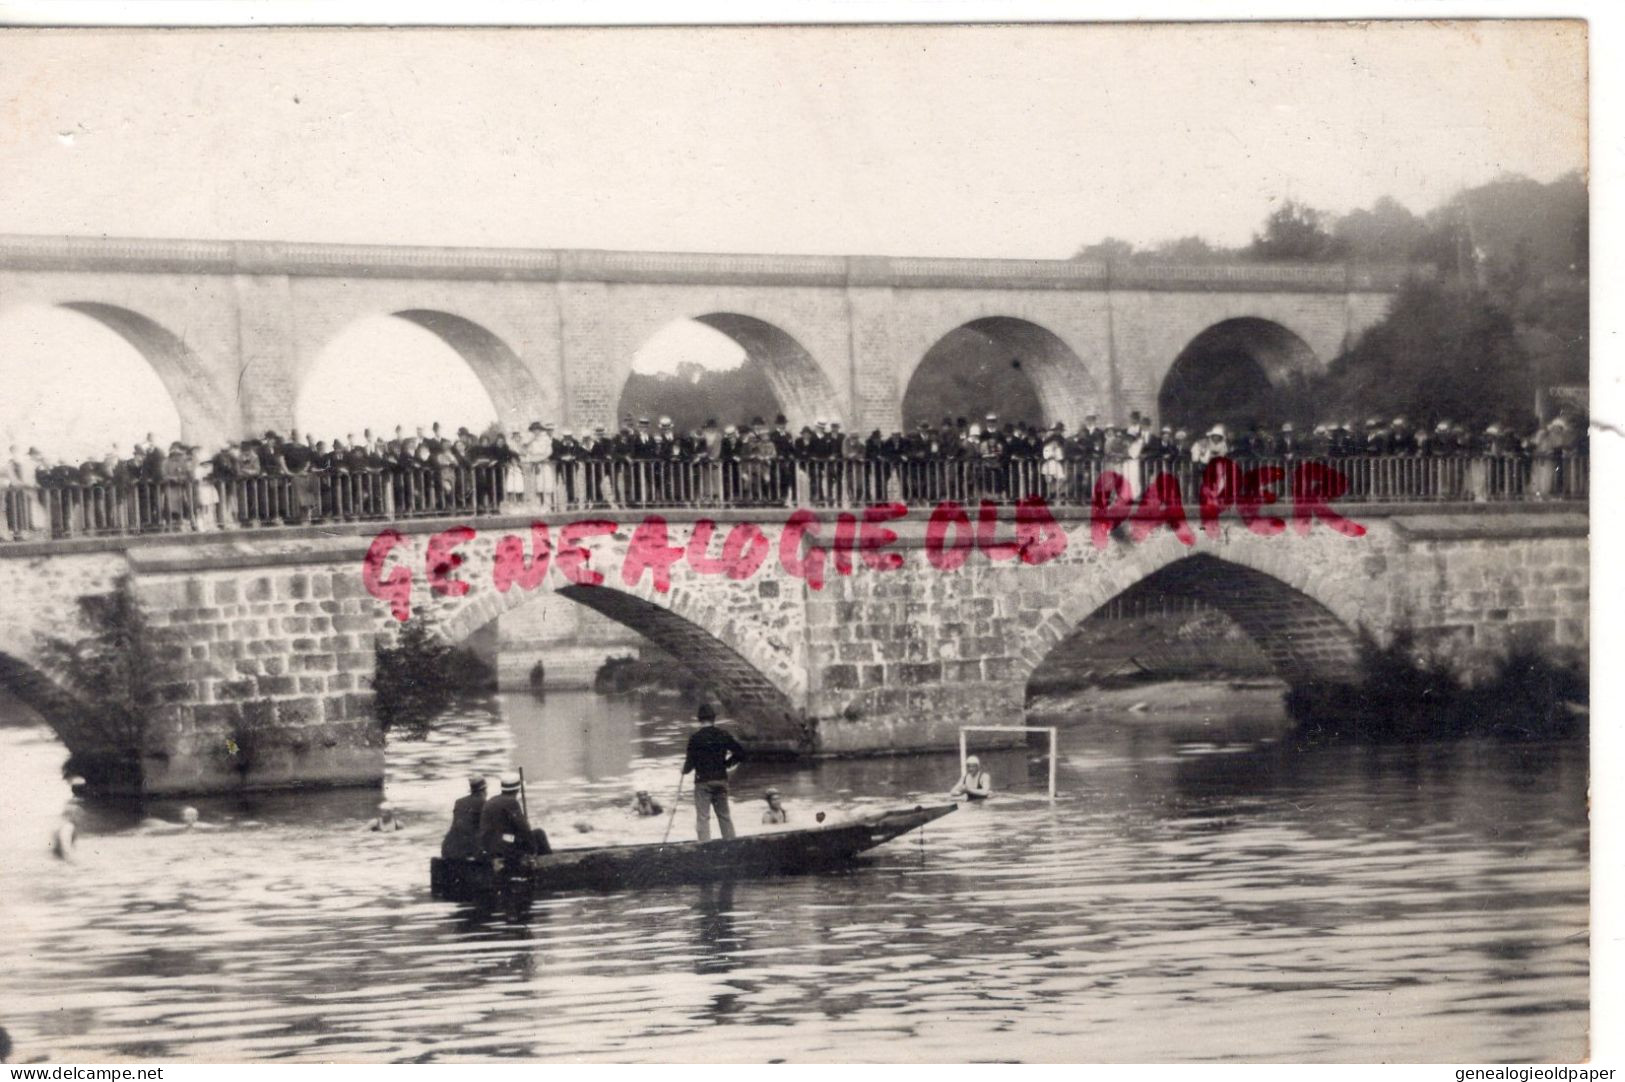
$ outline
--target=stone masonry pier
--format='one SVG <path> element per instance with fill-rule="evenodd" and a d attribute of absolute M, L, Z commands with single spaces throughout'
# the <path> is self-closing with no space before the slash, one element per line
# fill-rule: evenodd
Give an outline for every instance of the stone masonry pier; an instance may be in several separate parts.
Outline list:
<path fill-rule="evenodd" d="M 1051 650 L 1102 605 L 1127 590 L 1152 588 L 1198 598 L 1235 618 L 1290 683 L 1348 673 L 1359 627 L 1383 639 L 1406 625 L 1469 671 L 1487 668 L 1519 631 L 1562 651 L 1583 652 L 1588 642 L 1588 518 L 1582 510 L 1533 508 L 1359 508 L 1365 535 L 1351 538 L 1317 523 L 1309 532 L 1261 536 L 1230 519 L 1188 547 L 1164 528 L 1137 543 L 1115 534 L 1097 548 L 1087 519 L 1067 519 L 1027 537 L 1029 563 L 1018 551 L 1013 508 L 979 528 L 975 511 L 927 547 L 927 508 L 890 521 L 841 525 L 832 511 L 793 528 L 787 511 L 718 512 L 709 546 L 689 546 L 698 514 L 666 515 L 663 537 L 636 518 L 571 529 L 572 520 L 484 519 L 466 524 L 413 522 L 379 543 L 376 528 L 345 527 L 10 545 L 0 550 L 0 683 L 53 719 L 69 708 L 40 664 L 40 635 L 67 635 L 75 597 L 108 590 L 124 574 L 185 664 L 186 680 L 174 718 L 149 736 L 141 783 L 150 793 L 382 781 L 384 740 L 370 709 L 375 644 L 397 633 L 396 606 L 426 615 L 454 643 L 542 596 L 568 597 L 632 628 L 684 660 L 712 689 L 731 725 L 758 748 L 805 755 L 873 754 L 953 746 L 960 724 L 1020 724 L 1027 678 Z M 633 553 L 658 565 L 664 551 L 670 583 L 661 590 L 654 566 L 625 581 Z M 731 578 L 721 560 L 726 536 L 738 527 L 740 558 Z M 235 756 L 245 733 L 254 738 L 252 764 Z M 369 550 L 374 554 L 372 584 L 363 573 Z"/>

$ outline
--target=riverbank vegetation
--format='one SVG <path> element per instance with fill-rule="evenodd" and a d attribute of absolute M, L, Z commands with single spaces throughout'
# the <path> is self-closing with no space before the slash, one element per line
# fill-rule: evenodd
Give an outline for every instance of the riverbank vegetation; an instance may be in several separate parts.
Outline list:
<path fill-rule="evenodd" d="M 678 663 L 671 656 L 655 650 L 646 650 L 650 656 L 608 658 L 595 673 L 593 691 L 605 695 L 656 694 L 663 693 L 674 694 L 687 701 L 703 698 L 704 686 L 689 668 Z"/>
<path fill-rule="evenodd" d="M 1311 742 L 1352 741 L 1378 742 L 1478 736 L 1514 739 L 1549 739 L 1573 735 L 1584 727 L 1589 683 L 1580 663 L 1560 660 L 1529 638 L 1516 639 L 1485 680 L 1468 681 L 1455 665 L 1421 648 L 1414 633 L 1405 629 L 1384 645 L 1362 632 L 1358 674 L 1353 680 L 1290 689 L 1286 698 L 1287 711 L 1297 722 L 1299 736 Z"/>
<path fill-rule="evenodd" d="M 379 643 L 375 648 L 374 707 L 380 726 L 386 731 L 398 730 L 409 739 L 423 739 L 428 735 L 434 719 L 449 707 L 458 693 L 495 690 L 495 669 L 471 652 L 452 646 L 435 632 L 431 618 L 420 614 L 403 625 L 394 644 Z"/>
<path fill-rule="evenodd" d="M 83 595 L 76 600 L 77 622 L 83 634 L 75 638 L 49 637 L 41 645 L 41 666 L 71 700 L 53 712 L 53 724 L 71 752 L 64 773 L 83 777 L 93 789 L 139 789 L 143 757 L 156 751 L 149 740 L 165 715 L 183 696 L 182 652 L 164 641 L 137 598 L 128 576 L 122 576 L 108 593 Z"/>

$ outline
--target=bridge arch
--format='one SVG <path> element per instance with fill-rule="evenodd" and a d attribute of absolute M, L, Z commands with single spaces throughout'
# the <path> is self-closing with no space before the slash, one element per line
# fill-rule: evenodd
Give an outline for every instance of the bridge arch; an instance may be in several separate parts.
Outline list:
<path fill-rule="evenodd" d="M 87 724 L 87 709 L 75 696 L 34 663 L 13 654 L 0 652 L 0 687 L 42 719 L 69 753 L 64 763 L 64 773 L 82 775 L 98 788 L 127 788 L 139 778 L 140 767 L 106 743 L 105 734 L 99 736 Z"/>
<path fill-rule="evenodd" d="M 1311 553 L 1298 560 L 1281 556 L 1279 538 L 1245 537 L 1230 540 L 1220 555 L 1188 549 L 1170 535 L 1165 541 L 1147 541 L 1120 559 L 1113 559 L 1076 576 L 1061 598 L 1057 617 L 1041 625 L 1023 652 L 1023 683 L 1059 643 L 1076 633 L 1083 623 L 1113 600 L 1156 592 L 1191 598 L 1228 616 L 1247 634 L 1286 682 L 1296 685 L 1351 677 L 1356 667 L 1359 618 L 1356 599 L 1321 589 Z"/>
<path fill-rule="evenodd" d="M 366 386 L 386 387 L 399 376 L 400 358 L 387 356 L 369 357 L 356 361 L 345 348 L 344 337 L 357 331 L 366 332 L 368 322 L 391 318 L 429 333 L 459 358 L 487 397 L 504 431 L 523 429 L 531 421 L 551 418 L 547 398 L 538 380 L 507 341 L 482 323 L 448 310 L 426 308 L 405 308 L 353 321 L 329 340 L 307 366 L 295 396 L 294 417 L 307 416 L 312 404 L 330 394 L 348 401 L 367 402 Z M 423 401 L 436 402 L 435 387 L 420 390 Z M 445 418 L 454 427 L 464 422 L 462 418 Z M 387 417 L 366 422 L 387 424 Z"/>
<path fill-rule="evenodd" d="M 152 317 L 128 307 L 95 300 L 63 300 L 37 305 L 9 307 L 2 314 L 20 313 L 26 308 L 57 309 L 83 316 L 116 334 L 144 360 L 147 366 L 157 378 L 174 409 L 179 423 L 179 438 L 211 448 L 236 429 L 235 406 L 228 406 L 229 396 L 223 394 L 208 366 L 180 335 Z"/>
<path fill-rule="evenodd" d="M 744 352 L 748 374 L 764 381 L 778 407 L 793 428 L 811 425 L 817 420 L 847 421 L 836 390 L 814 357 L 796 336 L 768 319 L 731 310 L 717 310 L 667 321 L 655 334 L 684 321 L 700 324 L 728 338 Z M 654 404 L 634 407 L 627 397 L 640 373 L 633 372 L 630 357 L 617 394 L 616 417 L 643 411 L 668 412 Z M 719 423 L 728 424 L 747 418 L 717 416 Z M 644 338 L 642 345 L 652 340 L 652 335 Z M 691 418 L 693 428 L 701 422 Z M 680 419 L 677 427 L 686 427 Z"/>
<path fill-rule="evenodd" d="M 1305 339 L 1280 322 L 1255 316 L 1238 316 L 1214 322 L 1189 339 L 1162 378 L 1157 395 L 1158 418 L 1164 424 L 1196 430 L 1218 423 L 1244 428 L 1255 422 L 1273 426 L 1289 418 L 1293 407 L 1292 392 L 1298 382 L 1323 368 L 1322 362 Z"/>
<path fill-rule="evenodd" d="M 803 747 L 810 738 L 798 705 L 805 700 L 805 673 L 797 663 L 793 644 L 750 625 L 744 613 L 728 611 L 721 595 L 679 585 L 662 594 L 646 583 L 630 590 L 606 582 L 597 586 L 563 585 L 549 591 L 585 606 L 633 630 L 682 661 L 710 689 L 727 712 L 750 724 L 754 741 L 791 750 Z M 446 612 L 437 629 L 448 642 L 459 643 L 507 612 L 549 595 L 547 590 L 525 591 L 516 587 L 503 594 L 487 590 L 454 611 Z"/>
<path fill-rule="evenodd" d="M 1074 428 L 1088 413 L 1107 415 L 1107 394 L 1080 356 L 1057 334 L 1034 321 L 1005 315 L 990 315 L 969 320 L 941 335 L 923 352 L 908 373 L 901 406 L 903 425 L 911 427 L 923 420 L 935 426 L 943 415 L 978 419 L 987 412 L 996 412 L 1003 419 L 1051 424 L 1059 420 Z"/>

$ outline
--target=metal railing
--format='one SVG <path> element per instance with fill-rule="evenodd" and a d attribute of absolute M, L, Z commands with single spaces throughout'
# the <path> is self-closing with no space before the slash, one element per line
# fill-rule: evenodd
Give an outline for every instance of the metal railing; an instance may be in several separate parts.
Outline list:
<path fill-rule="evenodd" d="M 289 475 L 238 477 L 220 481 L 23 485 L 0 487 L 4 516 L 2 541 L 213 530 L 270 528 L 324 523 L 624 509 L 855 508 L 889 502 L 931 506 L 943 501 L 1008 503 L 1038 496 L 1055 506 L 1090 507 L 1099 479 L 1110 470 L 1137 496 L 1158 473 L 1173 477 L 1186 504 L 1199 504 L 1206 466 L 1187 460 L 992 458 L 932 459 L 568 460 L 519 464 L 314 471 Z M 1290 499 L 1292 470 L 1311 462 L 1339 473 L 1348 486 L 1338 502 L 1422 504 L 1452 502 L 1585 501 L 1589 494 L 1589 456 L 1568 454 L 1259 458 L 1235 459 L 1237 470 L 1278 469 L 1282 478 L 1274 487 L 1282 503 Z"/>

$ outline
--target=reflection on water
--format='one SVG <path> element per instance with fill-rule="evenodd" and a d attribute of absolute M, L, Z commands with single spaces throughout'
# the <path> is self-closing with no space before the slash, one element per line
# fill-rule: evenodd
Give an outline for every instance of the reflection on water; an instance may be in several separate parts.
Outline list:
<path fill-rule="evenodd" d="M 635 820 L 624 807 L 636 787 L 669 801 L 676 789 L 686 711 L 582 695 L 504 696 L 469 704 L 425 742 L 391 744 L 386 792 L 407 825 L 396 835 L 365 832 L 378 793 L 359 789 L 197 802 L 212 830 L 160 834 L 142 816 L 178 820 L 178 804 L 78 810 L 82 841 L 71 865 L 52 861 L 45 843 L 69 794 L 56 778 L 63 752 L 41 727 L 0 728 L 0 916 L 7 930 L 0 1010 L 21 1059 L 194 1058 L 453 1061 L 465 1058 L 844 1060 L 1570 1059 L 1584 1054 L 1587 1001 L 1586 748 L 1575 744 L 1486 744 L 1299 750 L 1279 740 L 1279 724 L 1087 718 L 1064 728 L 1057 803 L 1042 800 L 1044 764 L 1020 749 L 986 756 L 1002 795 L 882 848 L 863 866 L 840 875 L 539 898 L 525 915 L 458 908 L 428 898 L 426 865 L 468 776 L 524 765 L 531 804 L 559 845 L 658 839 L 666 818 Z M 952 754 L 816 764 L 747 764 L 736 779 L 737 821 L 756 831 L 763 788 L 778 785 L 795 823 L 921 799 L 952 784 Z M 692 832 L 691 800 L 684 798 L 676 829 Z"/>

